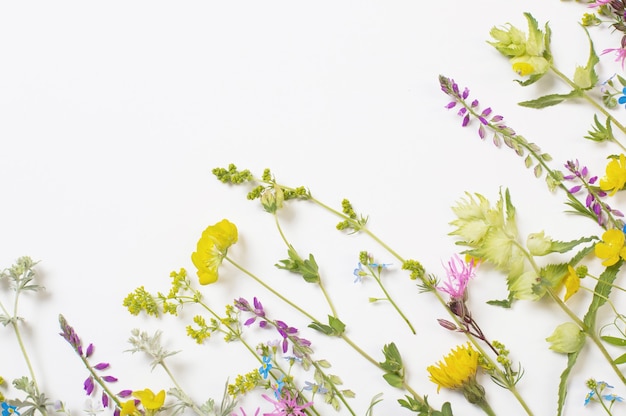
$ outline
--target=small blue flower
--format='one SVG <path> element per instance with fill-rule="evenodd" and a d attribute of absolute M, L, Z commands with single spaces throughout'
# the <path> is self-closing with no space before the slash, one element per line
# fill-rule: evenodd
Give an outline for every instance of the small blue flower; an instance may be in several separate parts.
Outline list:
<path fill-rule="evenodd" d="M 358 267 L 354 269 L 353 274 L 356 278 L 355 277 L 354 283 L 361 282 L 363 276 L 367 275 L 367 274 L 362 268 L 363 265 L 360 261 L 358 264 Z"/>
<path fill-rule="evenodd" d="M 312 383 L 308 381 L 305 381 L 305 386 L 302 390 L 312 391 L 313 393 L 317 393 L 324 394 L 328 392 L 329 391 L 325 388 L 315 383 Z"/>
<path fill-rule="evenodd" d="M 626 87 L 624 87 L 622 91 L 622 95 L 623 96 L 619 97 L 618 102 L 620 104 L 626 104 Z"/>
<path fill-rule="evenodd" d="M 282 389 L 284 386 L 283 376 L 281 376 L 280 379 L 277 380 L 277 384 L 274 386 L 273 385 L 274 391 L 274 396 L 275 394 L 276 399 L 280 399 L 282 394 Z"/>
<path fill-rule="evenodd" d="M 2 416 L 12 416 L 16 415 L 18 416 L 21 414 L 17 411 L 17 407 L 15 406 L 10 405 L 6 402 L 2 402 L 1 404 L 2 412 Z"/>
<path fill-rule="evenodd" d="M 623 402 L 624 400 L 623 398 L 614 394 L 608 394 L 606 395 L 602 395 L 603 399 L 612 402 Z"/>
<path fill-rule="evenodd" d="M 269 356 L 262 356 L 263 364 L 259 369 L 259 372 L 263 377 L 266 380 L 269 374 L 269 373 L 272 368 L 271 360 Z"/>

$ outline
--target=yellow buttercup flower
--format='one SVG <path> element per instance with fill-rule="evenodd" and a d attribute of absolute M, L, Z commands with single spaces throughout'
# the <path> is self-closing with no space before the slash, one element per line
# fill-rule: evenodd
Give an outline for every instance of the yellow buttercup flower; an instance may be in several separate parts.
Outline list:
<path fill-rule="evenodd" d="M 568 265 L 568 273 L 564 279 L 564 283 L 566 290 L 565 296 L 564 297 L 564 301 L 566 301 L 579 290 L 580 286 L 580 279 L 576 271 L 572 266 Z"/>
<path fill-rule="evenodd" d="M 620 154 L 619 159 L 612 159 L 606 166 L 605 176 L 601 178 L 599 184 L 601 189 L 605 191 L 610 191 L 609 195 L 614 195 L 617 191 L 622 189 L 626 183 L 626 157 L 624 154 Z"/>
<path fill-rule="evenodd" d="M 119 415 L 122 416 L 131 416 L 139 413 L 136 407 L 134 398 L 123 403 L 122 404 Z"/>
<path fill-rule="evenodd" d="M 218 275 L 218 269 L 227 253 L 228 248 L 238 241 L 238 232 L 236 226 L 224 218 L 223 220 L 206 228 L 198 242 L 196 251 L 191 256 L 192 262 L 196 266 L 200 284 L 206 285 L 217 281 Z"/>
<path fill-rule="evenodd" d="M 151 389 L 146 389 L 139 391 L 134 391 L 133 396 L 137 398 L 141 401 L 142 406 L 147 410 L 156 410 L 160 409 L 163 405 L 165 400 L 165 391 L 163 390 L 159 391 L 156 395 Z"/>
<path fill-rule="evenodd" d="M 426 369 L 430 374 L 430 380 L 438 386 L 437 391 L 438 393 L 442 387 L 450 389 L 457 389 L 463 387 L 465 384 L 474 380 L 478 365 L 479 353 L 473 349 L 469 343 L 463 346 L 459 346 L 435 365 L 430 366 Z"/>
<path fill-rule="evenodd" d="M 610 266 L 616 264 L 620 259 L 626 259 L 626 249 L 624 246 L 625 240 L 625 236 L 623 231 L 616 229 L 611 229 L 604 232 L 602 236 L 602 241 L 595 244 L 594 251 L 596 256 L 602 259 L 606 259 L 602 263 L 603 266 Z"/>

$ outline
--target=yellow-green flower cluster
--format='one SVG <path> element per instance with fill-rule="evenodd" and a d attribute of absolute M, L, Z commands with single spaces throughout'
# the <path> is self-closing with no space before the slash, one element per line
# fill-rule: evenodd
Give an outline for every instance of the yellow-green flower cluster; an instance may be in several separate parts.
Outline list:
<path fill-rule="evenodd" d="M 506 27 L 499 28 L 495 27 L 491 29 L 490 34 L 494 40 L 493 42 L 488 42 L 504 55 L 510 58 L 513 70 L 522 76 L 541 75 L 547 72 L 550 67 L 550 56 L 546 46 L 549 41 L 549 29 L 546 24 L 546 35 L 539 29 L 537 21 L 528 13 L 524 13 L 528 23 L 528 36 L 521 30 L 510 24 Z"/>
<path fill-rule="evenodd" d="M 262 378 L 257 368 L 256 369 L 244 375 L 237 375 L 234 383 L 227 386 L 227 392 L 231 397 L 235 397 L 246 394 L 256 388 L 262 380 Z"/>
<path fill-rule="evenodd" d="M 238 241 L 238 231 L 235 225 L 224 218 L 223 220 L 206 228 L 198 242 L 196 251 L 191 256 L 192 261 L 196 268 L 200 284 L 204 285 L 216 282 L 218 278 L 218 269 L 227 253 L 229 247 Z"/>

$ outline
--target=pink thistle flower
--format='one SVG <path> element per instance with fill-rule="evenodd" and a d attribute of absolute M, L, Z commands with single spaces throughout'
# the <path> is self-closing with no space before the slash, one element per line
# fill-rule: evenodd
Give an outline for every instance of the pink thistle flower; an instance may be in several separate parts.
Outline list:
<path fill-rule="evenodd" d="M 454 299 L 464 300 L 468 282 L 475 275 L 474 271 L 475 267 L 475 261 L 466 262 L 457 255 L 455 254 L 448 263 L 448 267 L 444 267 L 447 273 L 447 281 L 443 282 L 443 284 L 436 287 L 439 291 L 447 293 Z"/>
<path fill-rule="evenodd" d="M 626 48 L 610 48 L 602 51 L 602 55 L 612 52 L 614 52 L 616 56 L 615 62 L 621 61 L 621 65 L 623 70 L 625 65 L 626 59 Z"/>
<path fill-rule="evenodd" d="M 275 405 L 275 410 L 271 413 L 264 413 L 263 416 L 306 416 L 304 409 L 313 405 L 313 402 L 308 402 L 301 405 L 297 404 L 297 396 L 292 397 L 290 392 L 286 392 L 286 394 L 281 399 L 277 401 L 272 399 L 266 395 L 262 395 L 263 398 Z"/>

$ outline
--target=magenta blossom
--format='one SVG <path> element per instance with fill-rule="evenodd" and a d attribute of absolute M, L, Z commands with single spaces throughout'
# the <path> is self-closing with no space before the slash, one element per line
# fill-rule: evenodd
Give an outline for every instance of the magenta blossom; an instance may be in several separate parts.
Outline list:
<path fill-rule="evenodd" d="M 609 4 L 612 0 L 597 0 L 594 2 L 589 4 L 588 7 L 591 8 L 600 7 L 600 6 Z"/>
<path fill-rule="evenodd" d="M 626 60 L 626 48 L 610 48 L 602 51 L 602 55 L 612 52 L 614 52 L 616 56 L 615 62 L 621 61 L 621 65 L 624 70 L 624 68 Z"/>
<path fill-rule="evenodd" d="M 468 263 L 455 254 L 448 263 L 448 267 L 444 267 L 447 273 L 447 280 L 440 285 L 436 287 L 439 291 L 447 293 L 454 299 L 464 300 L 468 281 L 474 276 L 475 262 L 472 258 Z"/>
<path fill-rule="evenodd" d="M 292 397 L 290 392 L 286 392 L 284 396 L 277 401 L 273 399 L 266 395 L 262 395 L 263 398 L 275 405 L 275 410 L 271 413 L 264 413 L 263 416 L 306 416 L 304 409 L 313 405 L 313 402 L 308 402 L 301 405 L 297 404 L 297 397 Z"/>

